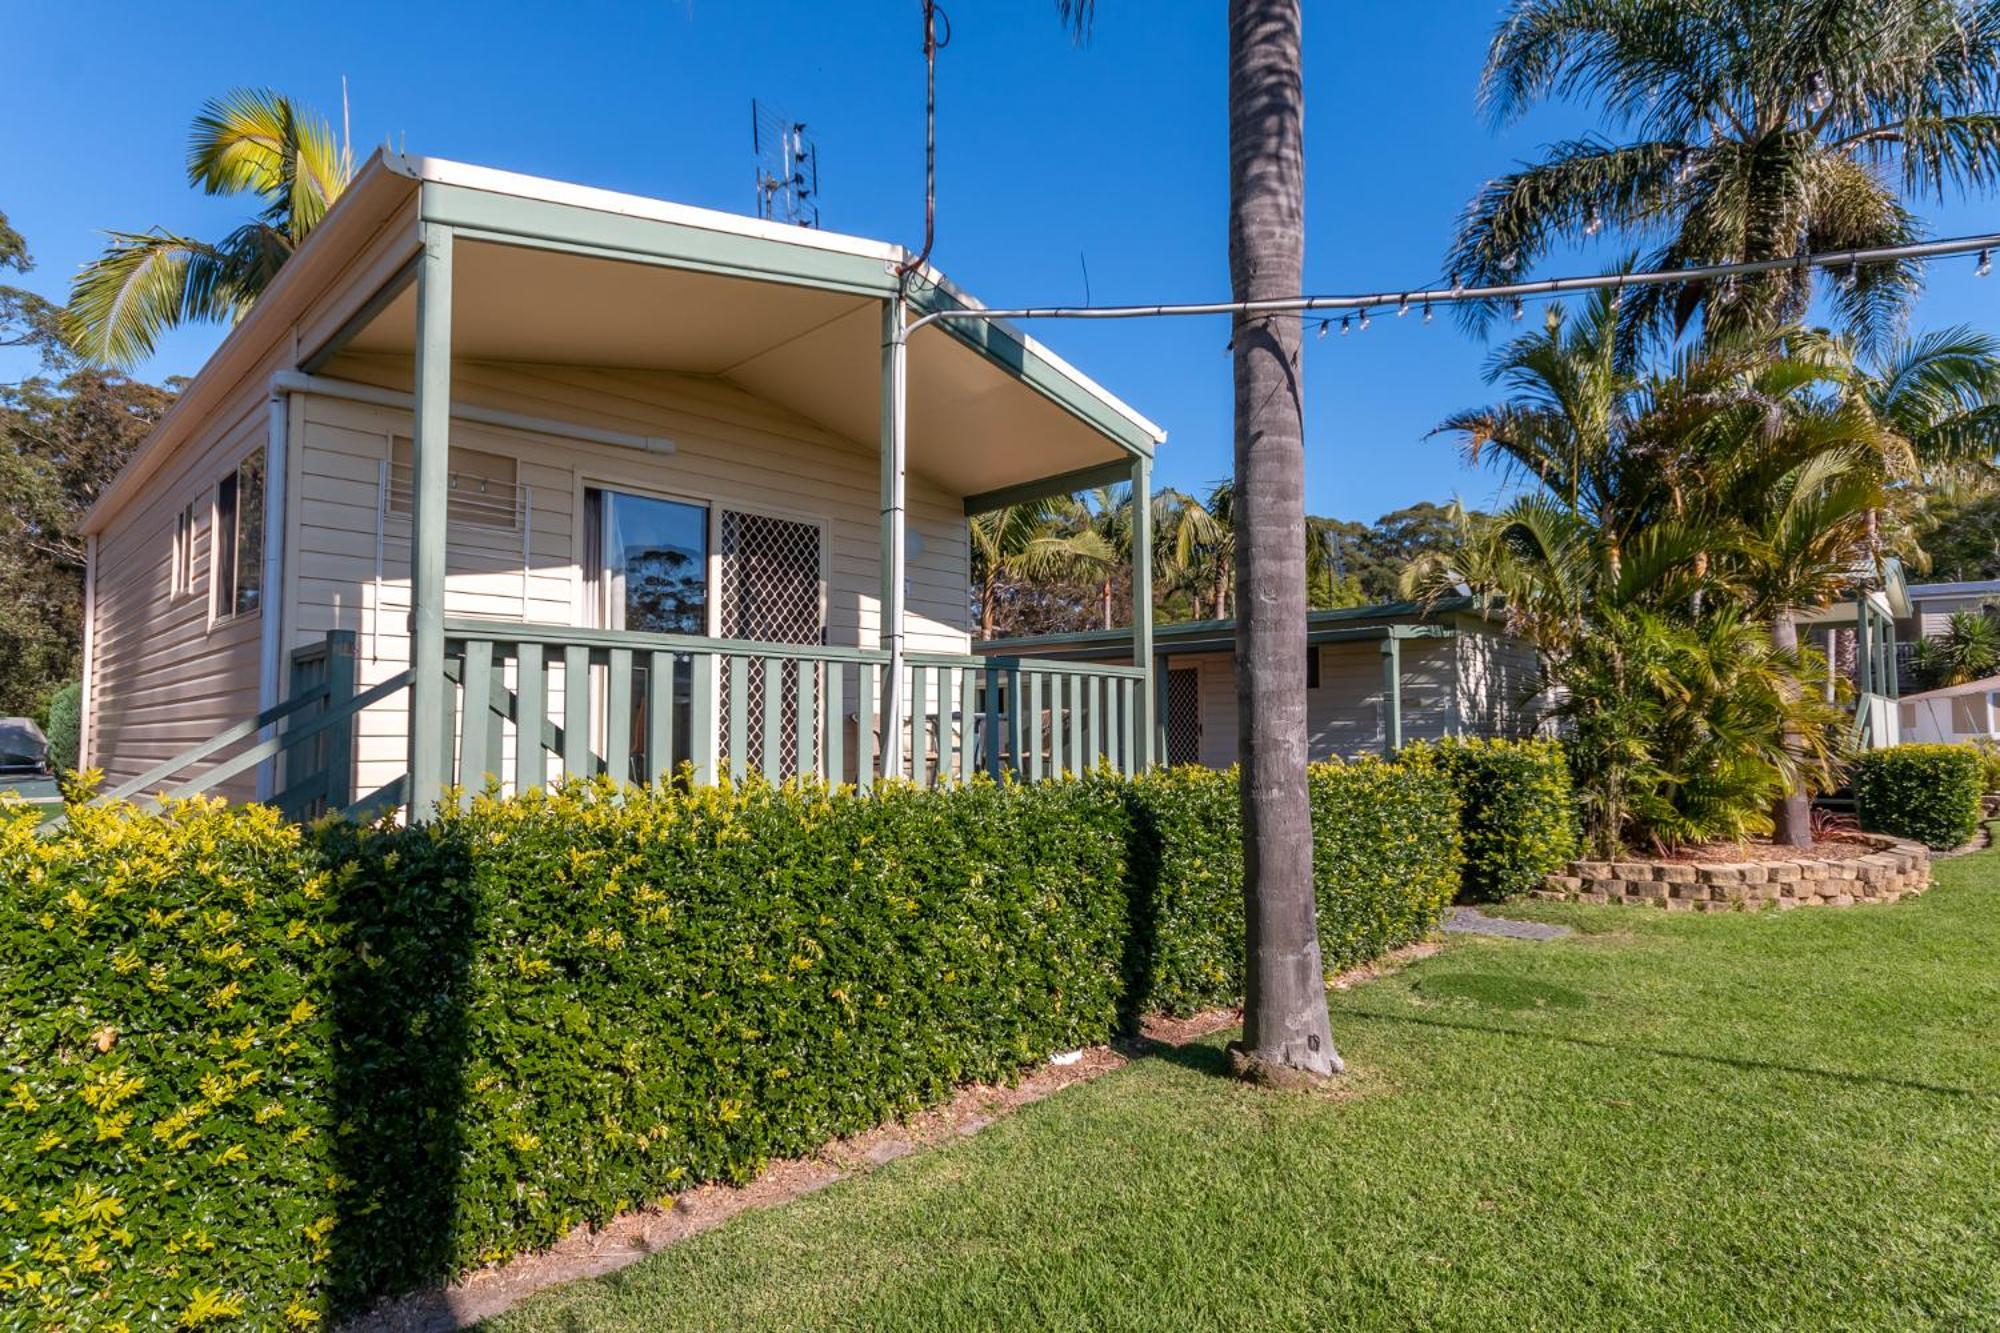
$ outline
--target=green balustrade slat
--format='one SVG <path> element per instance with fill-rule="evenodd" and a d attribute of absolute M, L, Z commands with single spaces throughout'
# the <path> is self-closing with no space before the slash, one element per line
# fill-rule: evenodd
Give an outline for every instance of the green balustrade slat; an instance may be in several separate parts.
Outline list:
<path fill-rule="evenodd" d="M 593 758 L 590 743 L 590 649 L 586 646 L 578 644 L 564 647 L 564 682 L 562 756 L 564 776 L 574 778 L 592 776 Z"/>
<path fill-rule="evenodd" d="M 1070 773 L 1081 773 L 1089 765 L 1084 756 L 1084 677 L 1070 677 Z"/>
<path fill-rule="evenodd" d="M 796 710 L 795 722 L 796 772 L 801 777 L 816 774 L 818 769 L 815 741 L 818 720 L 816 683 L 819 667 L 809 659 L 796 659 L 792 664 Z M 781 670 L 784 664 L 780 662 L 767 664 L 767 670 Z"/>
<path fill-rule="evenodd" d="M 692 701 L 689 744 L 693 766 L 693 780 L 700 785 L 714 785 L 717 776 L 716 749 L 717 655 L 710 652 L 694 652 L 690 658 L 690 693 Z"/>
<path fill-rule="evenodd" d="M 539 644 L 524 643 L 517 646 L 516 661 L 517 680 L 515 713 L 516 729 L 515 789 L 524 792 L 541 788 L 547 783 L 547 749 L 544 733 L 547 717 L 546 682 L 543 647 Z"/>
<path fill-rule="evenodd" d="M 500 766 L 499 752 L 490 749 L 492 730 L 487 721 L 491 711 L 492 664 L 494 644 L 482 639 L 465 642 L 461 670 L 463 694 L 460 781 L 463 790 L 461 798 L 468 805 L 473 794 L 484 787 L 489 778 L 497 774 Z"/>
<path fill-rule="evenodd" d="M 1105 733 L 1103 711 L 1104 697 L 1102 677 L 1078 678 L 1085 697 L 1088 731 L 1088 742 L 1082 767 L 1095 769 L 1104 753 Z"/>
<path fill-rule="evenodd" d="M 766 780 L 775 784 L 783 778 L 782 734 L 783 730 L 784 675 L 779 662 L 772 660 L 764 660 L 760 672 L 762 703 L 761 770 Z"/>
<path fill-rule="evenodd" d="M 1134 713 L 1135 695 L 1134 681 L 1128 679 L 1116 681 L 1119 693 L 1119 714 L 1121 725 L 1120 748 L 1120 772 L 1131 777 L 1138 771 L 1135 752 L 1135 737 L 1136 733 Z"/>
<path fill-rule="evenodd" d="M 879 753 L 875 720 L 877 669 L 871 662 L 857 666 L 857 787 L 865 792 L 873 788 Z"/>
<path fill-rule="evenodd" d="M 646 735 L 646 781 L 652 785 L 672 778 L 674 764 L 676 657 L 671 651 L 653 651 L 647 656 Z"/>
<path fill-rule="evenodd" d="M 1040 781 L 1044 774 L 1043 677 L 1039 671 L 1026 671 L 1026 731 L 1027 777 L 1029 781 Z"/>
<path fill-rule="evenodd" d="M 823 773 L 829 783 L 838 784 L 844 781 L 844 734 L 845 724 L 843 700 L 846 668 L 839 662 L 829 662 L 825 669 L 826 695 L 823 710 Z"/>
<path fill-rule="evenodd" d="M 960 684 L 959 733 L 959 758 L 958 777 L 960 781 L 970 781 L 976 769 L 976 747 L 977 730 L 975 723 L 977 704 L 978 668 L 964 667 L 959 669 Z"/>
<path fill-rule="evenodd" d="M 731 780 L 740 782 L 747 774 L 747 719 L 749 698 L 748 683 L 748 660 L 740 655 L 731 655 L 728 668 L 729 700 L 728 771 Z"/>
<path fill-rule="evenodd" d="M 614 648 L 607 655 L 606 702 L 606 771 L 617 783 L 631 782 L 633 654 L 630 649 Z"/>
<path fill-rule="evenodd" d="M 922 667 L 911 667 L 912 684 L 910 715 L 909 776 L 920 785 L 927 785 L 928 743 L 926 680 L 930 671 Z"/>

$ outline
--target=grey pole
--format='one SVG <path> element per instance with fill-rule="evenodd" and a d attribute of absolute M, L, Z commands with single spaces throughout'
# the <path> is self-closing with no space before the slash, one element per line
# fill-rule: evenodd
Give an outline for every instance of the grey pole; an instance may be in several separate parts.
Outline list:
<path fill-rule="evenodd" d="M 412 614 L 408 807 L 411 820 L 429 818 L 439 802 L 445 780 L 447 708 L 444 651 L 445 531 L 447 518 L 453 237 L 450 228 L 428 221 L 423 224 L 423 250 L 417 280 L 417 330 L 414 372 L 413 491 L 410 569 Z"/>
<path fill-rule="evenodd" d="M 880 642 L 889 654 L 881 711 L 883 738 L 880 754 L 880 775 L 887 780 L 903 774 L 903 679 L 906 644 L 906 508 L 907 400 L 907 305 L 900 294 L 884 302 L 882 330 L 882 370 L 880 420 L 881 551 Z"/>

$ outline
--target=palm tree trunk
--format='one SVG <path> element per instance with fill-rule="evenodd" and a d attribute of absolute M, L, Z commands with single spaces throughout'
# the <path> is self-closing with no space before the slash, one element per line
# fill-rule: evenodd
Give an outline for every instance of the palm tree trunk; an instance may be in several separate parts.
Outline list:
<path fill-rule="evenodd" d="M 1812 842 L 1809 796 L 1801 783 L 1778 798 L 1773 807 L 1774 843 L 1796 847 L 1809 847 Z M 1790 609 L 1780 609 L 1771 622 L 1773 646 L 1782 652 L 1795 653 L 1798 647 L 1797 625 Z M 1784 747 L 1796 757 L 1804 752 L 1803 739 L 1794 728 L 1786 727 L 1783 738 Z M 1793 682 L 1785 688 L 1796 691 L 1799 687 Z"/>
<path fill-rule="evenodd" d="M 1238 1073 L 1259 1079 L 1331 1075 L 1342 1068 L 1332 1042 L 1316 923 L 1307 767 L 1304 629 L 1306 611 L 1303 430 L 1298 317 L 1237 317 L 1233 326 L 1235 497 L 1238 503 L 1237 573 L 1239 625 L 1236 639 L 1247 956 L 1243 1037 L 1232 1053 Z M 1229 0 L 1230 264 L 1236 300 L 1276 298 L 1301 291 L 1303 247 L 1301 16 L 1298 0 Z"/>
<path fill-rule="evenodd" d="M 995 622 L 994 607 L 994 596 L 997 580 L 989 578 L 982 584 L 981 599 L 981 639 L 988 640 L 993 639 Z"/>
<path fill-rule="evenodd" d="M 1109 576 L 1102 581 L 1100 589 L 1101 597 L 1102 629 L 1109 630 L 1114 628 L 1112 599 L 1113 581 Z"/>

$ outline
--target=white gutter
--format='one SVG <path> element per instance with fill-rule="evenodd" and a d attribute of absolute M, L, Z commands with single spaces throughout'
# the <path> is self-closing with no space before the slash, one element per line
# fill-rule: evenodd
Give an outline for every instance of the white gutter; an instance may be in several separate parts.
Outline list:
<path fill-rule="evenodd" d="M 94 691 L 93 687 L 94 625 L 95 616 L 98 536 L 92 532 L 86 538 L 82 644 L 81 687 L 79 703 L 79 726 L 77 768 L 81 770 L 90 767 L 93 745 L 92 711 Z"/>
<path fill-rule="evenodd" d="M 666 454 L 675 451 L 675 445 L 667 438 L 614 430 L 454 401 L 449 410 L 452 418 L 475 423 L 565 439 Z M 273 393 L 305 393 L 413 412 L 416 401 L 411 393 L 345 380 L 284 370 L 273 377 Z"/>

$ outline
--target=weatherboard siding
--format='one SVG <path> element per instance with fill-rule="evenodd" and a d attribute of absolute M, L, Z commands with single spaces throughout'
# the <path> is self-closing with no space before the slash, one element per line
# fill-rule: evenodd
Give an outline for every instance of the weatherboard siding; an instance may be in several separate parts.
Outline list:
<path fill-rule="evenodd" d="M 525 578 L 520 533 L 457 523 L 448 528 L 446 614 L 557 625 L 586 624 L 579 503 L 584 484 L 639 490 L 820 524 L 827 639 L 834 646 L 875 648 L 879 641 L 879 462 L 874 447 L 846 440 L 718 381 L 654 372 L 535 366 L 462 364 L 454 367 L 454 400 L 672 440 L 674 452 L 661 454 L 452 420 L 453 444 L 516 459 L 518 481 L 530 495 Z M 401 671 L 408 661 L 408 516 L 391 514 L 382 524 L 381 583 L 375 582 L 379 476 L 393 436 L 410 432 L 409 412 L 312 394 L 306 401 L 295 502 L 295 613 L 288 622 L 288 647 L 302 647 L 338 627 L 356 632 L 363 687 Z M 908 482 L 909 526 L 922 540 L 909 559 L 909 646 L 912 651 L 968 652 L 969 544 L 961 500 L 913 475 Z M 367 711 L 358 729 L 356 790 L 366 793 L 403 771 L 406 706 L 399 696 Z M 344 357 L 325 370 L 328 376 L 406 388 L 408 363 Z M 562 683 L 553 673 L 551 707 L 559 707 Z"/>
<path fill-rule="evenodd" d="M 1308 754 L 1315 761 L 1382 753 L 1384 745 L 1384 666 L 1379 641 L 1320 644 L 1320 686 L 1308 691 Z M 1405 640 L 1402 646 L 1402 699 L 1404 740 L 1433 739 L 1458 730 L 1454 696 L 1455 662 L 1451 638 Z M 1240 726 L 1233 657 L 1226 653 L 1168 655 L 1167 667 L 1198 669 L 1201 718 L 1200 763 L 1220 769 L 1237 763 Z"/>
<path fill-rule="evenodd" d="M 109 785 L 128 780 L 257 712 L 262 611 L 225 617 L 213 606 L 214 502 L 217 484 L 269 438 L 265 395 L 245 390 L 203 431 L 182 446 L 100 533 L 96 556 L 96 589 L 91 640 L 91 764 L 103 770 Z M 195 506 L 193 593 L 182 596 L 169 595 L 176 518 L 190 502 Z M 255 775 L 246 774 L 219 789 L 235 799 L 254 795 Z"/>

